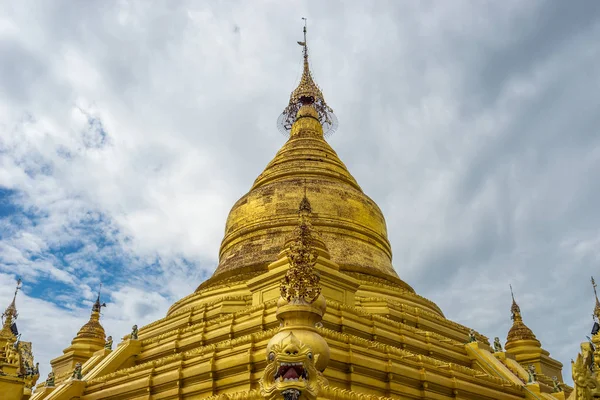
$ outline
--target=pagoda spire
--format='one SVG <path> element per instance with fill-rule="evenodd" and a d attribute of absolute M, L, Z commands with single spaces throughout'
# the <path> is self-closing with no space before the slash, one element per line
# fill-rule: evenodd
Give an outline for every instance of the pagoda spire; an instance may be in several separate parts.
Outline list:
<path fill-rule="evenodd" d="M 18 316 L 18 313 L 16 307 L 16 297 L 18 292 L 21 288 L 22 284 L 22 280 L 19 278 L 16 286 L 12 301 L 2 314 L 3 321 L 2 334 L 4 336 L 8 334 L 17 336 L 16 330 L 13 326 Z"/>
<path fill-rule="evenodd" d="M 101 285 L 100 283 L 100 288 L 98 292 L 97 298 L 92 307 L 91 312 L 90 318 L 88 322 L 82 326 L 74 340 L 78 338 L 92 338 L 101 339 L 103 342 L 105 338 L 105 332 L 99 321 L 100 317 L 100 312 L 102 307 L 106 307 L 106 303 L 101 303 L 100 299 Z"/>
<path fill-rule="evenodd" d="M 106 337 L 104 329 L 100 322 L 100 312 L 102 307 L 106 307 L 106 304 L 101 302 L 101 284 L 97 297 L 91 308 L 91 312 L 89 320 L 80 328 L 75 337 L 71 340 L 71 345 L 63 350 L 63 355 L 51 360 L 52 372 L 56 375 L 57 379 L 56 384 L 59 384 L 66 377 L 73 373 L 74 368 L 77 368 L 78 363 L 84 364 L 96 351 L 104 349 L 106 342 Z"/>
<path fill-rule="evenodd" d="M 600 322 L 600 303 L 597 292 L 597 285 L 593 277 L 591 277 L 591 281 L 594 292 L 595 298 L 595 305 L 593 313 L 593 316 L 597 322 Z"/>
<path fill-rule="evenodd" d="M 296 120 L 298 112 L 302 106 L 309 106 L 315 110 L 317 114 L 317 118 L 321 124 L 325 135 L 333 133 L 337 127 L 337 120 L 332 110 L 325 101 L 322 91 L 313 79 L 309 64 L 309 54 L 308 50 L 306 18 L 303 17 L 304 23 L 303 32 L 304 40 L 296 42 L 303 47 L 303 71 L 302 76 L 298 85 L 291 93 L 289 103 L 279 118 L 278 124 L 283 133 L 291 131 L 293 124 Z"/>
<path fill-rule="evenodd" d="M 510 287 L 512 300 L 511 311 L 511 319 L 513 320 L 513 324 L 511 328 L 508 333 L 507 340 L 507 344 L 520 340 L 531 340 L 537 342 L 538 345 L 541 346 L 540 342 L 539 342 L 534 334 L 530 328 L 525 325 L 522 318 L 521 311 L 519 306 L 515 300 L 514 293 L 511 284 Z"/>
<path fill-rule="evenodd" d="M 106 307 L 106 303 L 101 303 L 100 301 L 100 297 L 102 284 L 100 282 L 100 286 L 98 292 L 97 298 L 92 308 L 92 312 L 94 312 L 94 311 L 99 313 L 101 309 L 101 307 Z"/>

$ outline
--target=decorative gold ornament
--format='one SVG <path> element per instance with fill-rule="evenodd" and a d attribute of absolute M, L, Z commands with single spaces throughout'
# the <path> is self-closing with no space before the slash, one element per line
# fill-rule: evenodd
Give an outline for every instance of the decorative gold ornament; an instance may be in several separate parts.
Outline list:
<path fill-rule="evenodd" d="M 9 340 L 15 338 L 16 336 L 15 330 L 16 328 L 14 324 L 18 316 L 16 305 L 16 297 L 18 292 L 21 288 L 22 283 L 21 279 L 18 279 L 16 287 L 12 301 L 2 314 L 3 327 L 0 331 L 0 340 Z"/>
<path fill-rule="evenodd" d="M 513 324 L 508 333 L 507 338 L 507 342 L 513 342 L 519 340 L 533 340 L 539 343 L 535 335 L 530 328 L 525 325 L 521 315 L 520 308 L 516 302 L 514 296 L 514 294 L 512 290 L 512 286 L 510 286 L 512 299 L 511 312 L 511 319 L 513 320 Z"/>
<path fill-rule="evenodd" d="M 307 105 L 313 108 L 317 114 L 317 118 L 321 124 L 325 135 L 332 134 L 337 127 L 337 119 L 332 109 L 328 106 L 320 89 L 314 81 L 309 65 L 308 56 L 308 49 L 306 35 L 307 31 L 306 26 L 306 18 L 303 18 L 305 24 L 303 30 L 305 40 L 296 42 L 303 47 L 303 73 L 299 85 L 291 92 L 289 103 L 280 116 L 278 122 L 279 129 L 284 133 L 288 133 L 292 128 L 297 116 L 298 112 L 303 105 Z"/>
<path fill-rule="evenodd" d="M 212 278 L 195 292 L 176 302 L 164 317 L 143 327 L 140 340 L 126 340 L 137 336 L 137 328 L 113 351 L 102 351 L 106 342 L 98 339 L 78 339 L 52 362 L 56 389 L 42 388 L 30 400 L 85 398 L 120 400 L 141 397 L 196 398 L 216 400 L 301 399 L 373 400 L 377 399 L 450 397 L 513 400 L 529 398 L 528 393 L 540 388 L 547 394 L 554 383 L 540 371 L 562 378 L 560 363 L 530 341 L 518 341 L 504 353 L 490 357 L 487 337 L 476 333 L 477 343 L 463 344 L 469 328 L 446 319 L 438 305 L 416 294 L 394 271 L 384 217 L 375 202 L 366 196 L 329 144 L 323 138 L 323 126 L 315 105 L 323 95 L 313 82 L 306 58 L 303 80 L 290 99 L 298 108 L 289 139 L 250 189 L 231 209 L 219 255 L 219 265 Z M 523 371 L 517 363 L 524 365 L 536 362 L 538 384 L 524 391 Z M 81 362 L 84 381 L 70 380 L 77 362 Z M 326 370 L 336 387 L 328 386 L 321 373 Z M 303 198 L 302 181 L 309 192 L 311 202 Z M 572 388 L 563 385 L 567 399 Z"/>
<path fill-rule="evenodd" d="M 102 307 L 106 307 L 106 303 L 100 303 L 100 296 L 98 293 L 98 297 L 93 305 L 92 310 L 89 321 L 80 328 L 77 335 L 78 338 L 90 338 L 101 339 L 103 342 L 105 339 L 105 333 L 104 329 L 99 321 L 100 317 L 100 312 Z"/>
<path fill-rule="evenodd" d="M 593 287 L 595 298 L 595 305 L 593 313 L 593 317 L 597 320 L 596 321 L 600 322 L 600 301 L 599 301 L 596 288 L 597 286 L 593 277 L 591 277 L 591 282 Z"/>
<path fill-rule="evenodd" d="M 593 355 L 594 352 L 592 346 L 588 341 L 581 344 L 581 351 L 578 355 L 576 361 L 571 360 L 572 368 L 572 376 L 575 386 L 576 400 L 591 400 L 600 397 L 600 382 L 597 371 L 593 371 L 594 360 Z"/>
<path fill-rule="evenodd" d="M 300 341 L 290 332 L 288 336 L 272 346 L 267 358 L 267 365 L 260 383 L 262 396 L 268 400 L 273 400 L 283 398 L 287 400 L 294 400 L 303 399 L 312 400 L 316 399 L 320 388 L 327 385 L 327 381 L 315 366 L 319 356 L 313 354 L 311 348 Z"/>
<path fill-rule="evenodd" d="M 299 224 L 292 234 L 293 239 L 288 256 L 290 267 L 281 283 L 281 296 L 289 302 L 298 301 L 302 301 L 310 303 L 314 302 L 321 293 L 321 289 L 319 285 L 319 277 L 313 268 L 317 261 L 318 253 L 313 246 L 313 240 L 314 231 L 310 221 L 310 217 L 312 212 L 312 208 L 308 199 L 305 195 L 299 205 Z"/>

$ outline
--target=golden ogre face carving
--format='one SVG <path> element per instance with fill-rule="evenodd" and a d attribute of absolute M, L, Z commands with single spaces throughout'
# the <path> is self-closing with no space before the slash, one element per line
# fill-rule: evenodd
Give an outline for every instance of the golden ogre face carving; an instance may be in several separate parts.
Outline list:
<path fill-rule="evenodd" d="M 282 397 L 286 400 L 294 400 L 303 399 L 312 400 L 317 398 L 319 387 L 326 384 L 325 379 L 315 366 L 315 362 L 318 355 L 314 356 L 310 347 L 300 342 L 291 332 L 289 335 L 273 346 L 267 357 L 268 363 L 265 369 L 263 377 L 260 383 L 261 387 L 261 393 L 267 400 L 274 400 Z"/>

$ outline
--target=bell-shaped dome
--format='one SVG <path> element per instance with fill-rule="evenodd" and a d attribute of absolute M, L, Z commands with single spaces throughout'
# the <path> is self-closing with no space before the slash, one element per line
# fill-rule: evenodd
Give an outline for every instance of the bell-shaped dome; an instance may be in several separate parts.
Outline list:
<path fill-rule="evenodd" d="M 75 343 L 82 340 L 87 341 L 95 341 L 99 346 L 103 346 L 106 337 L 104 329 L 100 323 L 100 313 L 101 307 L 105 306 L 105 304 L 100 303 L 100 296 L 99 294 L 93 306 L 89 321 L 81 327 L 73 341 Z"/>
<path fill-rule="evenodd" d="M 514 348 L 519 346 L 524 340 L 528 345 L 536 347 L 541 347 L 541 344 L 531 329 L 524 324 L 521 314 L 520 308 L 516 302 L 513 294 L 511 309 L 511 317 L 513 321 L 513 324 L 508 333 L 507 337 L 507 341 L 505 346 L 507 350 L 514 350 Z"/>
<path fill-rule="evenodd" d="M 225 234 L 219 253 L 219 264 L 212 278 L 200 286 L 204 288 L 225 280 L 240 280 L 266 271 L 267 265 L 275 260 L 289 234 L 297 225 L 297 205 L 306 193 L 311 200 L 313 215 L 313 224 L 320 233 L 329 250 L 332 260 L 339 264 L 342 271 L 366 274 L 390 281 L 412 291 L 410 287 L 399 279 L 391 264 L 392 255 L 384 218 L 380 209 L 362 190 L 330 145 L 324 139 L 322 126 L 317 112 L 311 103 L 300 107 L 288 140 L 256 180 L 250 191 L 235 203 L 227 219 Z"/>

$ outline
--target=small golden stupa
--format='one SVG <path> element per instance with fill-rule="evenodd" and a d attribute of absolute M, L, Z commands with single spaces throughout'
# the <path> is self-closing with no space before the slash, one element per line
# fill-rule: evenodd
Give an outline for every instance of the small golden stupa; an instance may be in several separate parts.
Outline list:
<path fill-rule="evenodd" d="M 34 361 L 32 351 L 32 343 L 21 341 L 16 324 L 18 314 L 16 306 L 16 296 L 21 287 L 21 280 L 18 280 L 12 301 L 2 315 L 2 327 L 0 331 L 0 400 L 26 400 L 30 398 L 32 394 L 32 390 L 36 383 L 39 377 L 38 363 L 34 365 Z"/>
<path fill-rule="evenodd" d="M 279 121 L 281 127 L 290 137 L 256 180 L 248 193 L 235 203 L 228 217 L 219 255 L 219 263 L 212 277 L 200 285 L 196 291 L 173 304 L 164 318 L 140 328 L 135 327 L 113 350 L 111 339 L 106 342 L 99 320 L 100 300 L 95 303 L 90 321 L 84 325 L 64 354 L 52 361 L 53 378 L 38 385 L 32 400 L 215 399 L 356 399 L 497 399 L 502 400 L 575 398 L 575 391 L 563 383 L 560 363 L 549 356 L 531 330 L 525 324 L 513 296 L 513 323 L 504 350 L 497 339 L 492 349 L 487 337 L 446 318 L 437 304 L 420 296 L 398 276 L 392 265 L 392 251 L 387 236 L 385 219 L 376 203 L 366 195 L 323 136 L 336 126 L 336 119 L 310 73 L 305 26 L 303 48 L 304 68 L 302 77 Z M 587 357 L 575 366 L 590 365 Z"/>

